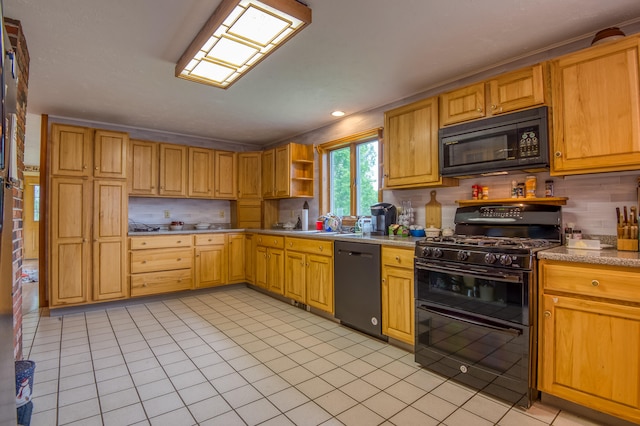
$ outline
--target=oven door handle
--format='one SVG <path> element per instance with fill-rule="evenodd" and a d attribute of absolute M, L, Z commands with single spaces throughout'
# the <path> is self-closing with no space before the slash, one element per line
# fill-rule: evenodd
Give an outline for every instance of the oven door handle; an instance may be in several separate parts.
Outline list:
<path fill-rule="evenodd" d="M 489 272 L 485 269 L 475 268 L 471 266 L 466 269 L 456 268 L 455 266 L 449 265 L 442 267 L 433 263 L 425 263 L 416 261 L 415 268 L 423 270 L 437 272 L 445 274 L 450 274 L 454 273 L 460 275 L 474 277 L 480 279 L 521 283 L 523 279 L 520 273 L 510 273 L 501 271 Z"/>
<path fill-rule="evenodd" d="M 488 322 L 479 320 L 473 320 L 466 316 L 461 316 L 446 310 L 426 305 L 421 305 L 417 308 L 440 315 L 453 320 L 488 328 L 509 334 L 515 337 L 519 336 L 523 334 L 522 330 L 499 325 L 492 322 Z"/>

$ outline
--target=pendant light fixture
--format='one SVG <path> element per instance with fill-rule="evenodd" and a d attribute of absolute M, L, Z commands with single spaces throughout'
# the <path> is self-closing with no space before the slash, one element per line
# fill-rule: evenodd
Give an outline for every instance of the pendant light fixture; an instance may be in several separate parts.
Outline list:
<path fill-rule="evenodd" d="M 222 88 L 227 88 L 276 49 L 311 22 L 311 9 L 296 0 L 223 0 L 176 64 L 175 75 L 181 78 Z"/>

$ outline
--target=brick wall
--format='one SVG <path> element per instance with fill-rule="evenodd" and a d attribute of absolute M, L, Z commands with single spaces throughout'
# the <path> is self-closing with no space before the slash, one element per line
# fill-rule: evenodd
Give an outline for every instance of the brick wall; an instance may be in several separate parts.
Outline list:
<path fill-rule="evenodd" d="M 19 21 L 4 17 L 5 28 L 9 36 L 12 48 L 16 53 L 18 85 L 17 96 L 17 153 L 18 177 L 21 185 L 13 188 L 13 290 L 14 334 L 14 359 L 22 359 L 22 290 L 21 283 L 23 252 L 23 195 L 24 169 L 25 129 L 29 70 L 29 55 L 25 38 Z"/>

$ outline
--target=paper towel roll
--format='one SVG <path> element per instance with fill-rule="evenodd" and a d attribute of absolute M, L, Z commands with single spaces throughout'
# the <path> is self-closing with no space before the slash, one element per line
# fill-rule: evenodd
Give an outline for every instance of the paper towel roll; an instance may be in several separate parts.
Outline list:
<path fill-rule="evenodd" d="M 303 209 L 302 211 L 301 220 L 301 227 L 303 231 L 309 230 L 308 229 L 308 215 L 309 211 L 307 209 Z"/>

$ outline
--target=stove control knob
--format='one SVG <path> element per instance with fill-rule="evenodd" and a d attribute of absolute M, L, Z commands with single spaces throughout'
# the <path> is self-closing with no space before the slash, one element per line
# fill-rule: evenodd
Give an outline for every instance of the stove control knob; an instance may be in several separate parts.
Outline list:
<path fill-rule="evenodd" d="M 439 248 L 435 248 L 433 251 L 433 255 L 435 258 L 439 258 L 443 256 L 443 253 L 441 249 Z"/>
<path fill-rule="evenodd" d="M 508 266 L 512 264 L 512 257 L 509 255 L 501 255 L 500 258 L 500 263 L 503 265 Z"/>
<path fill-rule="evenodd" d="M 460 261 L 464 261 L 468 259 L 469 257 L 469 252 L 467 251 L 460 250 L 457 254 L 457 259 Z"/>
<path fill-rule="evenodd" d="M 428 257 L 431 255 L 431 251 L 432 251 L 430 247 L 423 247 L 421 250 L 421 257 Z"/>
<path fill-rule="evenodd" d="M 485 263 L 489 264 L 493 264 L 497 259 L 496 255 L 493 253 L 487 253 L 484 258 Z"/>

